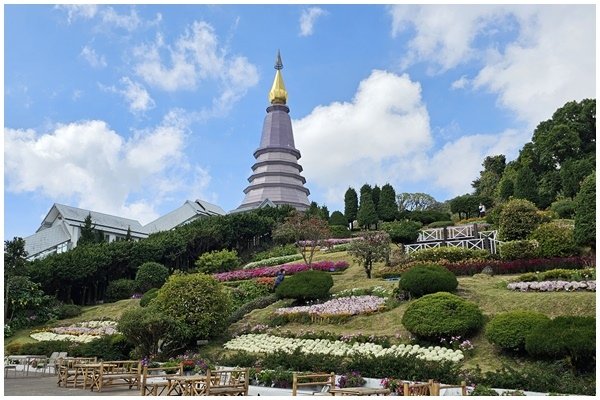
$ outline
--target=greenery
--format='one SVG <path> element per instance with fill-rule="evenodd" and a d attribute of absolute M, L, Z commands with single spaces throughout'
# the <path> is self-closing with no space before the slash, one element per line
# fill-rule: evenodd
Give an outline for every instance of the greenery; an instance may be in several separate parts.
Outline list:
<path fill-rule="evenodd" d="M 554 269 L 543 272 L 527 273 L 519 276 L 513 281 L 520 282 L 542 281 L 551 280 L 556 280 L 558 279 L 572 281 L 595 280 L 596 276 L 596 268 L 588 268 L 586 269 L 573 270 L 565 269 Z"/>
<path fill-rule="evenodd" d="M 529 234 L 538 226 L 540 218 L 537 212 L 536 206 L 531 201 L 520 199 L 513 199 L 505 203 L 503 207 L 500 215 L 498 232 L 500 240 L 507 241 L 526 239 Z"/>
<path fill-rule="evenodd" d="M 135 349 L 136 354 L 138 358 L 154 355 L 164 352 L 174 354 L 182 347 L 178 335 L 174 334 L 179 329 L 183 329 L 172 316 L 161 312 L 151 305 L 143 308 L 137 308 L 126 311 L 122 316 L 118 323 L 118 329 Z"/>
<path fill-rule="evenodd" d="M 412 297 L 420 297 L 430 293 L 443 292 L 453 292 L 458 287 L 458 282 L 455 275 L 447 269 L 437 264 L 429 264 L 412 267 L 402 275 L 399 284 L 400 289 L 409 292 Z"/>
<path fill-rule="evenodd" d="M 539 243 L 535 240 L 514 240 L 503 242 L 499 247 L 499 254 L 501 259 L 506 260 L 526 259 L 530 259 L 538 257 L 539 253 Z"/>
<path fill-rule="evenodd" d="M 446 260 L 450 262 L 457 262 L 470 259 L 483 259 L 488 257 L 489 253 L 484 250 L 477 250 L 458 247 L 440 247 L 436 248 L 424 249 L 410 253 L 410 259 L 414 261 L 420 261 L 435 262 L 443 260 Z"/>
<path fill-rule="evenodd" d="M 231 300 L 222 284 L 211 277 L 200 273 L 187 275 L 177 274 L 171 276 L 165 284 L 159 289 L 159 293 L 153 303 L 156 307 L 157 312 L 168 315 L 177 321 L 177 326 L 169 333 L 174 341 L 178 341 L 183 345 L 194 342 L 198 339 L 208 339 L 220 335 L 226 326 L 227 318 L 231 310 Z"/>
<path fill-rule="evenodd" d="M 164 265 L 154 262 L 146 262 L 140 266 L 136 274 L 136 278 L 135 279 L 138 290 L 143 293 L 153 288 L 160 288 L 168 278 L 169 274 L 169 270 Z"/>
<path fill-rule="evenodd" d="M 539 246 L 537 253 L 539 256 L 547 258 L 556 257 L 566 257 L 576 255 L 578 254 L 578 249 L 575 242 L 573 232 L 573 225 L 556 222 L 550 222 L 541 225 L 533 231 L 529 237 L 537 242 Z"/>
<path fill-rule="evenodd" d="M 554 212 L 560 218 L 569 219 L 574 218 L 576 205 L 575 201 L 571 199 L 566 198 L 564 199 L 559 199 L 552 203 L 549 209 Z"/>
<path fill-rule="evenodd" d="M 266 307 L 278 300 L 277 296 L 273 294 L 271 294 L 260 297 L 251 300 L 239 307 L 229 316 L 228 321 L 231 325 L 241 319 L 247 314 L 252 311 L 256 309 L 261 309 Z"/>
<path fill-rule="evenodd" d="M 294 299 L 303 302 L 322 299 L 328 297 L 329 291 L 333 285 L 333 280 L 330 273 L 322 271 L 308 270 L 293 275 L 283 280 L 277 287 L 275 292 L 278 298 L 285 298 Z"/>
<path fill-rule="evenodd" d="M 596 235 L 596 200 L 595 180 L 596 174 L 594 173 L 586 177 L 581 186 L 581 189 L 576 198 L 574 238 L 577 244 L 581 246 L 590 246 L 595 249 Z"/>
<path fill-rule="evenodd" d="M 130 298 L 134 293 L 136 289 L 137 285 L 135 280 L 122 278 L 124 279 L 118 279 L 110 282 L 107 288 L 106 293 L 106 301 L 111 302 L 124 299 Z"/>
<path fill-rule="evenodd" d="M 232 300 L 232 306 L 234 310 L 249 302 L 258 298 L 263 297 L 269 294 L 271 288 L 251 280 L 245 280 L 240 283 L 237 287 L 231 289 L 230 293 Z"/>
<path fill-rule="evenodd" d="M 262 267 L 275 266 L 299 260 L 303 258 L 301 254 L 296 254 L 277 256 L 256 261 L 249 263 L 244 266 L 244 269 L 250 269 Z M 295 246 L 294 247 L 294 251 L 296 251 Z"/>
<path fill-rule="evenodd" d="M 361 192 L 360 203 L 357 215 L 357 219 L 359 226 L 365 229 L 369 229 L 373 225 L 377 224 L 378 220 L 379 220 L 375 204 L 373 201 L 372 192 L 367 190 L 363 195 L 363 190 L 361 187 Z M 363 189 L 365 186 L 369 186 L 364 184 Z"/>
<path fill-rule="evenodd" d="M 470 394 L 470 396 L 499 396 L 498 392 L 497 392 L 493 389 L 485 385 L 476 385 L 474 389 Z"/>
<path fill-rule="evenodd" d="M 491 319 L 486 327 L 485 336 L 492 343 L 504 350 L 519 352 L 525 351 L 525 339 L 535 328 L 549 320 L 549 318 L 543 314 L 537 312 L 517 310 L 498 314 Z"/>
<path fill-rule="evenodd" d="M 358 210 L 358 198 L 357 193 L 354 188 L 349 187 L 345 193 L 344 200 L 345 207 L 344 208 L 344 214 L 347 219 L 350 223 L 356 219 Z"/>
<path fill-rule="evenodd" d="M 239 266 L 240 262 L 238 258 L 236 250 L 232 250 L 222 249 L 224 250 L 207 252 L 201 255 L 196 262 L 195 265 L 199 272 L 210 274 L 211 273 L 225 272 L 230 271 Z"/>
<path fill-rule="evenodd" d="M 407 220 L 401 221 L 385 222 L 381 224 L 381 229 L 389 235 L 391 242 L 401 247 L 404 245 L 412 243 L 416 241 L 419 235 L 419 232 L 422 225 L 420 222 Z"/>
<path fill-rule="evenodd" d="M 388 183 L 382 186 L 378 205 L 377 209 L 379 218 L 382 221 L 389 222 L 394 220 L 397 214 L 398 208 L 396 202 L 396 194 L 394 188 Z"/>
<path fill-rule="evenodd" d="M 483 326 L 484 320 L 483 315 L 476 304 L 465 300 L 455 295 L 444 292 L 440 292 L 432 294 L 426 295 L 410 303 L 405 312 L 402 318 L 402 323 L 407 330 L 421 338 L 437 340 L 441 338 L 455 336 L 468 337 L 475 333 Z"/>
<path fill-rule="evenodd" d="M 303 214 L 299 212 L 293 212 L 287 217 L 283 223 L 277 225 L 272 234 L 274 239 L 283 242 L 291 242 L 295 243 L 307 266 L 311 265 L 314 254 L 317 248 L 323 240 L 328 238 L 330 234 L 328 222 L 318 217 Z"/>
<path fill-rule="evenodd" d="M 262 261 L 268 259 L 293 255 L 297 255 L 297 249 L 295 245 L 291 244 L 284 245 L 277 245 L 267 250 L 260 252 L 256 253 L 252 258 L 254 262 Z"/>
<path fill-rule="evenodd" d="M 347 226 L 335 225 L 331 225 L 330 227 L 331 237 L 334 238 L 347 238 L 351 237 L 351 233 Z"/>
<path fill-rule="evenodd" d="M 451 226 L 453 226 L 456 224 L 452 221 L 435 221 L 437 222 L 433 222 L 428 225 L 427 228 L 433 229 L 434 228 L 439 228 Z"/>
<path fill-rule="evenodd" d="M 343 214 L 339 211 L 334 211 L 331 215 L 329 220 L 329 224 L 333 226 L 342 226 L 347 228 L 348 226 L 348 220 L 344 214 Z"/>
<path fill-rule="evenodd" d="M 574 316 L 559 316 L 534 328 L 526 338 L 525 343 L 525 348 L 530 356 L 555 360 L 568 357 L 571 363 L 579 369 L 588 370 L 595 367 L 596 341 L 596 320 L 594 317 Z"/>
<path fill-rule="evenodd" d="M 76 305 L 70 304 L 60 304 L 62 305 L 58 306 L 57 313 L 57 319 L 66 319 L 76 317 L 82 314 L 82 307 Z"/>
<path fill-rule="evenodd" d="M 364 268 L 367 278 L 371 280 L 373 265 L 373 263 L 384 260 L 389 256 L 390 249 L 389 248 L 390 241 L 389 236 L 386 232 L 367 232 L 363 235 L 362 239 L 354 240 L 349 245 L 348 253 L 356 259 Z"/>
<path fill-rule="evenodd" d="M 152 300 L 157 297 L 159 288 L 153 288 L 144 293 L 140 300 L 140 306 L 142 307 L 146 307 L 150 302 Z"/>
<path fill-rule="evenodd" d="M 453 213 L 457 213 L 460 219 L 478 215 L 478 208 L 480 203 L 482 202 L 479 196 L 468 194 L 464 194 L 466 195 L 458 196 L 450 200 L 450 209 Z"/>

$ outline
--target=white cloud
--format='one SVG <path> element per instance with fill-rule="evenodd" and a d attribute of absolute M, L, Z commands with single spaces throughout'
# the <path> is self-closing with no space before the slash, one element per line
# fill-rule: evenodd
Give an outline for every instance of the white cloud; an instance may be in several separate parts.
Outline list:
<path fill-rule="evenodd" d="M 317 19 L 322 16 L 327 14 L 326 11 L 318 7 L 309 7 L 309 8 L 302 10 L 299 23 L 300 23 L 300 36 L 309 36 L 313 34 L 314 25 Z"/>
<path fill-rule="evenodd" d="M 142 21 L 137 14 L 136 10 L 132 8 L 129 14 L 119 14 L 111 7 L 107 7 L 102 9 L 100 13 L 101 17 L 103 23 L 119 28 L 124 29 L 128 31 L 132 31 L 138 28 L 142 23 Z"/>
<path fill-rule="evenodd" d="M 143 86 L 135 82 L 131 81 L 131 79 L 127 77 L 123 77 L 120 82 L 125 85 L 125 89 L 120 92 L 126 99 L 129 103 L 129 107 L 131 112 L 136 112 L 145 111 L 154 107 L 155 103 Z"/>
<path fill-rule="evenodd" d="M 225 47 L 219 44 L 219 40 L 212 26 L 206 22 L 196 21 L 177 39 L 173 45 L 166 45 L 162 36 L 158 35 L 154 43 L 138 46 L 134 52 L 137 62 L 135 66 L 135 71 L 147 84 L 166 91 L 193 90 L 203 81 L 215 82 L 219 87 L 219 92 L 214 98 L 213 110 L 206 111 L 202 114 L 219 114 L 228 111 L 234 103 L 246 94 L 247 90 L 258 83 L 259 76 L 256 67 L 248 61 L 246 57 L 241 56 L 229 55 Z M 169 62 L 164 64 L 160 53 L 165 51 L 169 56 Z"/>
<path fill-rule="evenodd" d="M 595 10 L 593 5 L 522 5 L 518 6 L 492 5 L 410 6 L 396 5 L 389 8 L 392 18 L 392 35 L 396 36 L 412 27 L 415 32 L 409 31 L 408 54 L 403 60 L 403 67 L 419 62 L 429 62 L 442 72 L 475 59 L 481 66 L 472 79 L 465 76 L 454 82 L 452 88 L 464 88 L 467 84 L 476 89 L 485 89 L 497 95 L 499 105 L 514 112 L 517 117 L 533 128 L 541 121 L 551 117 L 552 113 L 566 102 L 595 96 Z M 514 38 L 508 43 L 501 45 L 505 39 L 495 35 L 503 32 Z"/>
<path fill-rule="evenodd" d="M 470 81 L 467 77 L 463 75 L 459 79 L 454 81 L 451 85 L 451 88 L 454 89 L 463 89 L 467 87 L 470 83 Z"/>
<path fill-rule="evenodd" d="M 90 19 L 94 18 L 98 10 L 98 6 L 96 5 L 70 4 L 72 5 L 56 5 L 55 8 L 65 10 L 67 13 L 67 19 L 70 24 L 75 20 L 79 18 L 86 19 Z"/>
<path fill-rule="evenodd" d="M 80 54 L 80 56 L 90 64 L 94 68 L 103 68 L 107 66 L 106 58 L 102 55 L 98 55 L 94 49 L 86 45 L 83 48 Z"/>
<path fill-rule="evenodd" d="M 191 183 L 179 178 L 182 174 L 181 165 L 187 165 L 183 151 L 185 134 L 182 127 L 165 123 L 147 131 L 137 132 L 132 138 L 126 139 L 114 131 L 103 121 L 94 120 L 77 122 L 59 126 L 50 132 L 41 134 L 31 130 L 18 130 L 5 128 L 5 167 L 6 189 L 11 192 L 38 192 L 56 201 L 76 199 L 78 206 L 112 214 L 131 217 L 145 224 L 158 216 L 156 209 L 164 198 L 178 191 L 186 191 Z M 154 183 L 176 181 L 176 185 L 158 186 Z M 210 175 L 205 179 L 210 182 Z"/>

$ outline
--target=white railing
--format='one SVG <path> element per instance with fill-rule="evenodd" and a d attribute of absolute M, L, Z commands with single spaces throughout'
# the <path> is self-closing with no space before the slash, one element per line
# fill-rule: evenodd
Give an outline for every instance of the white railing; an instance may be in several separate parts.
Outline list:
<path fill-rule="evenodd" d="M 436 229 L 431 229 L 423 230 L 419 232 L 419 236 L 417 240 L 418 242 L 431 241 L 437 241 L 442 240 L 444 239 L 443 232 L 443 228 L 434 228 Z"/>
<path fill-rule="evenodd" d="M 412 252 L 424 249 L 435 248 L 442 247 L 442 242 L 432 242 L 428 243 L 418 243 L 406 245 L 404 245 L 405 252 L 408 254 L 412 253 Z"/>
<path fill-rule="evenodd" d="M 466 240 L 448 241 L 446 242 L 446 246 L 449 247 L 460 247 L 468 249 L 476 249 L 485 250 L 484 239 L 464 239 Z"/>
<path fill-rule="evenodd" d="M 447 239 L 451 239 L 468 238 L 473 237 L 473 225 L 465 225 L 463 226 L 447 227 L 448 236 Z"/>

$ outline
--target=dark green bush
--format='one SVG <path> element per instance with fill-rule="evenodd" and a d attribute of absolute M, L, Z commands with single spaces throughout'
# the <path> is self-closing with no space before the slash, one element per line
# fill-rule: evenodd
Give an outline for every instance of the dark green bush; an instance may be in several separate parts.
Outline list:
<path fill-rule="evenodd" d="M 339 211 L 334 211 L 331 215 L 329 219 L 330 229 L 332 225 L 333 226 L 342 226 L 348 228 L 349 224 L 347 219 L 344 214 Z"/>
<path fill-rule="evenodd" d="M 574 239 L 573 230 L 574 232 L 573 226 L 568 224 L 557 222 L 549 222 L 551 223 L 542 224 L 531 233 L 530 239 L 536 240 L 539 244 L 538 255 L 546 258 L 557 257 L 569 257 L 578 253 L 578 249 Z"/>
<path fill-rule="evenodd" d="M 241 264 L 235 250 L 231 250 L 223 249 L 224 250 L 216 251 L 206 252 L 201 255 L 195 263 L 195 265 L 199 272 L 210 274 L 210 273 L 225 272 L 233 270 Z"/>
<path fill-rule="evenodd" d="M 121 317 L 118 323 L 118 329 L 124 336 L 135 348 L 135 353 L 137 357 L 141 357 L 148 356 L 152 354 L 158 354 L 159 347 L 159 343 L 162 343 L 161 350 L 165 353 L 169 353 L 170 349 L 181 347 L 181 341 L 177 329 L 185 329 L 184 325 L 177 322 L 171 315 L 159 312 L 153 304 L 143 308 L 135 308 L 126 310 Z"/>
<path fill-rule="evenodd" d="M 140 300 L 140 306 L 142 307 L 146 307 L 150 302 L 153 299 L 157 296 L 159 288 L 153 288 L 144 293 L 144 294 Z"/>
<path fill-rule="evenodd" d="M 492 343 L 504 350 L 520 352 L 524 351 L 525 347 L 525 337 L 530 334 L 535 327 L 550 320 L 548 317 L 540 313 L 529 311 L 511 311 L 499 314 L 492 318 L 486 327 L 485 337 Z"/>
<path fill-rule="evenodd" d="M 586 370 L 595 366 L 596 340 L 596 320 L 594 317 L 572 316 L 561 316 L 547 322 L 539 325 L 526 337 L 525 344 L 525 349 L 531 356 L 544 359 L 556 359 L 569 358 L 573 365 L 580 369 Z"/>
<path fill-rule="evenodd" d="M 499 396 L 499 393 L 493 389 L 485 385 L 476 385 L 475 389 L 469 394 L 472 396 Z"/>
<path fill-rule="evenodd" d="M 526 239 L 529 234 L 540 224 L 540 217 L 537 208 L 532 202 L 524 199 L 512 199 L 503 205 L 499 220 L 499 230 L 498 228 L 499 239 L 503 241 L 510 241 Z"/>
<path fill-rule="evenodd" d="M 117 279 L 109 283 L 107 287 L 105 296 L 107 302 L 112 302 L 124 299 L 127 299 L 131 297 L 135 291 L 136 287 L 136 281 L 129 279 Z"/>
<path fill-rule="evenodd" d="M 550 210 L 556 213 L 559 218 L 570 219 L 574 217 L 575 213 L 575 209 L 576 205 L 574 200 L 568 199 L 563 199 L 553 202 L 550 207 Z"/>
<path fill-rule="evenodd" d="M 230 292 L 232 300 L 232 305 L 233 309 L 236 309 L 244 304 L 249 302 L 257 298 L 265 296 L 269 294 L 270 288 L 266 286 L 251 280 L 245 280 L 240 283 L 234 288 L 232 288 Z"/>
<path fill-rule="evenodd" d="M 125 360 L 129 359 L 129 354 L 133 348 L 133 345 L 127 341 L 123 335 L 119 334 L 112 335 L 106 335 L 86 343 L 83 343 L 68 354 L 83 357 L 96 357 L 103 360 Z"/>
<path fill-rule="evenodd" d="M 444 292 L 439 292 L 432 294 L 426 295 L 409 304 L 402 318 L 402 323 L 408 331 L 426 340 L 438 340 L 443 337 L 458 336 L 467 337 L 475 333 L 483 326 L 484 318 L 477 305 L 452 294 Z"/>
<path fill-rule="evenodd" d="M 432 229 L 435 228 L 439 228 L 451 226 L 453 226 L 456 224 L 452 221 L 437 221 L 428 225 L 427 227 Z"/>
<path fill-rule="evenodd" d="M 240 320 L 247 314 L 255 309 L 259 309 L 264 308 L 272 304 L 278 300 L 277 296 L 273 294 L 268 294 L 270 295 L 263 296 L 250 301 L 235 309 L 235 311 L 229 316 L 228 322 L 231 324 Z"/>
<path fill-rule="evenodd" d="M 485 218 L 486 222 L 491 225 L 495 227 L 499 226 L 500 217 L 504 204 L 505 203 L 502 203 L 497 205 L 487 212 Z"/>
<path fill-rule="evenodd" d="M 169 276 L 169 270 L 162 264 L 155 262 L 145 262 L 138 269 L 135 280 L 137 285 L 137 289 L 142 293 L 146 292 L 152 288 L 160 288 Z"/>
<path fill-rule="evenodd" d="M 438 221 L 447 221 L 451 219 L 451 215 L 447 212 L 435 211 L 411 211 L 406 210 L 399 212 L 397 219 L 402 220 L 406 219 L 419 222 L 425 225 Z"/>
<path fill-rule="evenodd" d="M 537 258 L 538 254 L 539 246 L 538 242 L 535 240 L 514 240 L 502 243 L 499 247 L 499 251 L 500 257 L 503 260 L 530 259 Z"/>
<path fill-rule="evenodd" d="M 488 258 L 489 254 L 486 250 L 476 250 L 457 247 L 437 247 L 439 248 L 421 249 L 410 254 L 410 259 L 416 261 L 421 261 L 436 262 L 442 260 L 447 260 L 451 262 L 457 262 L 469 259 L 483 259 Z"/>
<path fill-rule="evenodd" d="M 575 199 L 576 206 L 575 213 L 575 220 L 574 235 L 576 243 L 581 246 L 590 246 L 595 249 L 596 237 L 596 192 L 595 188 L 596 184 L 595 178 L 597 174 L 594 172 L 586 177 L 582 183 L 581 188 Z"/>
<path fill-rule="evenodd" d="M 430 264 L 413 267 L 403 273 L 399 282 L 399 287 L 401 290 L 408 291 L 412 297 L 420 297 L 427 294 L 439 292 L 452 292 L 458 287 L 458 282 L 455 275 L 446 268 L 436 264 Z"/>
<path fill-rule="evenodd" d="M 82 309 L 80 306 L 72 304 L 61 304 L 57 309 L 57 319 L 66 319 L 75 317 L 81 315 L 82 311 Z"/>
<path fill-rule="evenodd" d="M 44 341 L 28 343 L 14 342 L 6 346 L 5 355 L 28 355 L 32 354 L 39 355 L 45 355 L 49 357 L 53 352 L 69 352 L 69 354 L 80 345 L 79 343 L 59 340 L 55 340 L 51 341 Z"/>
<path fill-rule="evenodd" d="M 307 270 L 285 278 L 276 290 L 276 295 L 280 298 L 289 298 L 301 301 L 324 299 L 328 297 L 329 291 L 333 285 L 333 280 L 331 276 L 328 272 L 312 270 Z"/>
<path fill-rule="evenodd" d="M 347 227 L 346 226 L 336 225 L 332 225 L 329 227 L 330 233 L 332 238 L 347 238 L 351 237 L 351 233 Z"/>
<path fill-rule="evenodd" d="M 253 261 L 258 261 L 270 258 L 291 255 L 298 253 L 297 247 L 293 244 L 288 244 L 286 245 L 281 245 L 275 246 L 268 250 L 257 253 L 253 256 Z"/>

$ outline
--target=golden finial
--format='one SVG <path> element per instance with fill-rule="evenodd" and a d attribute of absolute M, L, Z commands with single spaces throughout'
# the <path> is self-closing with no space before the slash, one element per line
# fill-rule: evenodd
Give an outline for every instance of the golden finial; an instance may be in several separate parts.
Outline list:
<path fill-rule="evenodd" d="M 283 67 L 279 50 L 278 51 L 274 68 L 276 69 L 276 74 L 273 83 L 272 87 L 269 93 L 269 100 L 271 104 L 286 104 L 287 100 L 287 94 L 281 72 L 281 70 Z"/>

